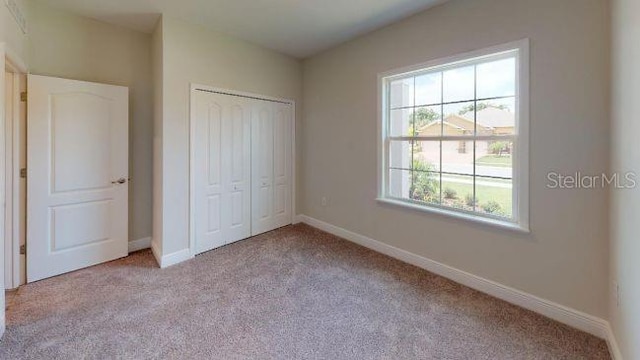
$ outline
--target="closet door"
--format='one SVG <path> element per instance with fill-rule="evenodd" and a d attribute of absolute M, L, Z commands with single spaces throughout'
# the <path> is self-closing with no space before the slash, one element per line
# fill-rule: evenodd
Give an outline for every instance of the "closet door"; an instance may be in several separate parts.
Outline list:
<path fill-rule="evenodd" d="M 291 224 L 291 117 L 291 105 L 265 101 L 253 101 L 252 136 L 252 236 Z"/>
<path fill-rule="evenodd" d="M 252 105 L 252 221 L 252 236 L 274 229 L 274 222 L 272 214 L 273 184 L 273 146 L 274 134 L 273 130 L 274 116 L 274 103 L 265 101 L 254 101 Z"/>
<path fill-rule="evenodd" d="M 223 119 L 223 158 L 225 190 L 226 197 L 222 213 L 226 231 L 225 244 L 251 237 L 251 111 L 250 100 L 242 97 L 226 96 L 229 100 L 230 104 L 228 116 Z M 226 95 L 217 95 L 223 97 Z"/>
<path fill-rule="evenodd" d="M 273 146 L 273 198 L 272 211 L 274 224 L 274 228 L 285 226 L 292 223 L 292 206 L 291 191 L 292 171 L 291 167 L 292 159 L 292 106 L 288 104 L 274 103 L 274 126 L 273 133 L 274 137 Z"/>
<path fill-rule="evenodd" d="M 246 99 L 199 91 L 194 91 L 193 115 L 194 127 L 194 156 L 192 176 L 194 176 L 194 234 L 197 254 L 203 252 L 251 236 L 250 211 L 250 108 Z"/>

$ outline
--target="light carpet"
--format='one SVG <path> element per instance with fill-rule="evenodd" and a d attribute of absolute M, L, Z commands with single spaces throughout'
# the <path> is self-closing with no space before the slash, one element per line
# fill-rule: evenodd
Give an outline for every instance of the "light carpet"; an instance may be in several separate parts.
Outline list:
<path fill-rule="evenodd" d="M 150 251 L 141 251 L 126 258 L 23 286 L 10 298 L 7 316 L 7 331 L 0 345 L 0 358 L 5 359 L 572 359 L 609 359 L 606 343 L 602 340 L 536 314 L 305 225 L 287 227 L 205 253 L 190 261 L 165 269 L 159 269 Z"/>

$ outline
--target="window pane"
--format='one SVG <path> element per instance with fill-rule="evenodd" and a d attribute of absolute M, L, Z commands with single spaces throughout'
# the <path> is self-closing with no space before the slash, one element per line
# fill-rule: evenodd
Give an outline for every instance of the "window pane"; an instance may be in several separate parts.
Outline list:
<path fill-rule="evenodd" d="M 440 140 L 435 141 L 416 141 L 413 150 L 413 169 L 416 169 L 426 171 L 439 171 L 440 167 Z"/>
<path fill-rule="evenodd" d="M 396 109 L 390 111 L 390 136 L 411 136 L 413 108 L 408 109 Z"/>
<path fill-rule="evenodd" d="M 430 105 L 442 103 L 442 85 L 441 83 L 442 73 L 440 72 L 428 74 L 415 77 L 415 99 L 416 105 Z"/>
<path fill-rule="evenodd" d="M 411 170 L 403 170 L 389 169 L 389 196 L 399 198 L 409 199 L 409 192 L 411 185 Z"/>
<path fill-rule="evenodd" d="M 515 65 L 515 58 L 509 58 L 477 65 L 477 98 L 486 98 L 506 96 L 515 96 L 515 76 L 516 72 Z"/>
<path fill-rule="evenodd" d="M 513 172 L 513 160 L 512 156 L 513 152 L 513 143 L 510 141 L 500 141 L 492 140 L 490 141 L 476 141 L 476 175 L 483 176 L 506 178 L 512 178 Z"/>
<path fill-rule="evenodd" d="M 473 141 L 463 140 L 461 141 L 442 141 L 442 171 L 446 173 L 450 173 L 466 175 L 474 175 L 473 158 Z"/>
<path fill-rule="evenodd" d="M 512 218 L 512 180 L 505 180 L 481 177 L 477 176 L 476 179 L 476 203 L 477 201 L 476 211 L 482 213 L 508 218 Z"/>
<path fill-rule="evenodd" d="M 412 154 L 411 145 L 411 141 L 390 141 L 389 148 L 389 166 L 393 168 L 411 169 L 411 160 Z"/>
<path fill-rule="evenodd" d="M 511 135 L 515 134 L 515 126 L 514 97 L 509 98 L 478 102 L 476 115 L 477 127 L 477 135 Z"/>
<path fill-rule="evenodd" d="M 467 102 L 452 104 L 447 104 L 443 106 L 444 119 L 443 134 L 449 136 L 474 135 L 474 115 L 473 111 L 474 107 L 474 101 Z"/>
<path fill-rule="evenodd" d="M 449 207 L 467 210 L 468 211 L 474 211 L 473 203 L 474 199 L 473 192 L 473 176 L 465 176 L 442 174 L 442 205 Z"/>
<path fill-rule="evenodd" d="M 411 78 L 398 80 L 391 82 L 389 87 L 390 105 L 391 109 L 401 107 L 414 106 L 414 79 L 412 76 Z"/>
<path fill-rule="evenodd" d="M 386 82 L 388 99 L 386 106 L 384 130 L 388 148 L 385 181 L 387 196 L 426 206 L 430 204 L 483 216 L 513 221 L 514 164 L 515 158 L 514 147 L 520 140 L 517 136 L 518 105 L 517 90 L 517 56 L 508 53 L 494 55 L 399 75 L 405 78 Z"/>
<path fill-rule="evenodd" d="M 475 95 L 474 72 L 474 66 L 468 66 L 445 71 L 443 73 L 443 102 L 473 100 Z"/>
<path fill-rule="evenodd" d="M 441 136 L 441 105 L 435 106 L 426 106 L 417 108 L 414 114 L 414 118 L 416 131 L 417 136 Z"/>
<path fill-rule="evenodd" d="M 410 198 L 415 201 L 417 201 L 434 204 L 440 204 L 440 173 L 429 171 L 423 171 L 419 168 L 412 171 L 412 175 L 410 193 Z"/>

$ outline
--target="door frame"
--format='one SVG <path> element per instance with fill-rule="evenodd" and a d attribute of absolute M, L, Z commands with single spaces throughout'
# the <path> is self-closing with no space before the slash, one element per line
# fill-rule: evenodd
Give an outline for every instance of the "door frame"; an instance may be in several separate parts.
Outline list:
<path fill-rule="evenodd" d="M 189 98 L 189 125 L 190 129 L 189 134 L 189 249 L 191 257 L 196 256 L 195 231 L 195 166 L 194 162 L 195 156 L 195 143 L 192 141 L 195 137 L 195 101 L 194 92 L 198 90 L 208 92 L 232 96 L 236 96 L 258 100 L 277 102 L 292 105 L 291 137 L 291 177 L 292 181 L 291 188 L 291 222 L 294 223 L 297 217 L 296 206 L 296 188 L 297 182 L 296 161 L 297 157 L 296 146 L 296 104 L 294 100 L 269 96 L 248 92 L 228 89 L 195 83 L 190 83 Z"/>
<path fill-rule="evenodd" d="M 19 210 L 20 198 L 19 188 L 20 176 L 20 166 L 19 162 L 20 152 L 18 134 L 18 128 L 22 114 L 18 111 L 12 111 L 12 119 L 6 119 L 2 124 L 1 142 L 2 146 L 2 160 L 0 168 L 3 174 L 1 184 L 4 196 L 1 198 L 5 205 L 2 214 L 0 234 L 5 235 L 6 230 L 11 229 L 11 236 L 5 237 L 2 245 L 3 249 L 11 249 L 11 257 L 4 253 L 3 258 L 6 262 L 3 267 L 3 280 L 6 271 L 10 274 L 11 283 L 4 284 L 3 288 L 14 289 L 25 283 L 21 277 L 22 269 L 26 267 L 26 258 L 21 260 L 19 230 L 21 217 L 26 219 L 26 207 L 21 214 Z M 20 76 L 25 76 L 29 73 L 26 63 L 5 43 L 0 45 L 0 55 L 4 60 L 2 76 L 3 91 L 5 82 L 4 71 L 14 73 L 13 90 L 13 109 L 21 108 L 20 89 Z M 6 153 L 6 136 L 12 136 L 12 143 L 11 154 Z M 7 121 L 11 121 L 12 129 L 12 134 L 6 133 Z M 9 167 L 6 161 L 8 154 L 14 161 L 14 166 Z M 4 104 L 6 97 L 2 91 L 2 113 L 4 114 L 6 104 Z M 11 183 L 11 192 L 7 192 L 5 187 Z M 5 220 L 10 217 L 10 223 Z M 15 166 L 16 159 L 18 160 Z"/>

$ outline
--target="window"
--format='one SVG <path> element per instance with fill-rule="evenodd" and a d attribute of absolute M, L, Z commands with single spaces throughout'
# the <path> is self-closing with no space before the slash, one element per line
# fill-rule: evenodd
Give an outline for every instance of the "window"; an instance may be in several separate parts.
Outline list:
<path fill-rule="evenodd" d="M 524 40 L 414 67 L 380 75 L 381 97 L 380 195 L 378 200 L 506 226 L 527 231 L 528 221 L 528 43 Z"/>

